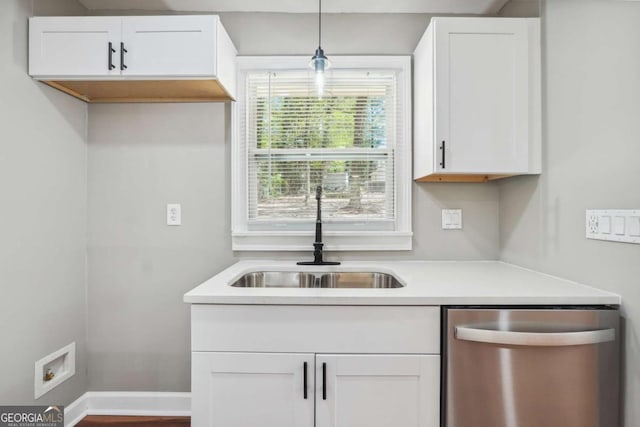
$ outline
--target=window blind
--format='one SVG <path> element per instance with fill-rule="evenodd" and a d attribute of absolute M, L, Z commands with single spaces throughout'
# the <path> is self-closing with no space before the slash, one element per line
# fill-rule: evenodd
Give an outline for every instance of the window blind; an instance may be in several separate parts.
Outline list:
<path fill-rule="evenodd" d="M 243 115 L 245 136 L 248 183 L 247 208 L 248 222 L 251 229 L 296 228 L 296 224 L 308 224 L 316 215 L 315 187 L 319 185 L 323 187 L 323 218 L 329 228 L 387 230 L 393 230 L 396 213 L 395 152 L 399 129 L 395 70 L 356 70 L 336 69 L 326 73 L 323 91 L 319 94 L 314 73 L 310 70 L 251 71 L 246 76 L 246 110 Z"/>

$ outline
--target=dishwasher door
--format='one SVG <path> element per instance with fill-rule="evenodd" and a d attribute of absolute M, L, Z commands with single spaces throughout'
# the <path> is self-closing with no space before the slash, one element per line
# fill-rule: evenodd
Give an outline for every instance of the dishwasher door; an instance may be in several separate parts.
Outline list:
<path fill-rule="evenodd" d="M 443 391 L 442 426 L 452 427 L 619 427 L 619 314 L 617 310 L 603 307 L 585 308 L 494 309 L 462 307 L 444 307 L 443 312 L 443 324 L 446 328 L 443 343 Z"/>

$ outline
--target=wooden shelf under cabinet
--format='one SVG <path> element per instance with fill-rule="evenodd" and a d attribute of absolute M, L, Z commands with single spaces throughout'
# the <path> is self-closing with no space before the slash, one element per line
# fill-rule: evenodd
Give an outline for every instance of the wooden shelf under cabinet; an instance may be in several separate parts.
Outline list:
<path fill-rule="evenodd" d="M 169 102 L 196 102 L 229 101 L 233 100 L 217 79 L 195 80 L 138 80 L 88 81 L 47 80 L 42 82 L 89 103 L 148 102 L 158 103 Z"/>
<path fill-rule="evenodd" d="M 514 175 L 498 175 L 476 174 L 434 174 L 415 179 L 416 182 L 448 182 L 481 183 L 490 181 L 509 177 Z"/>

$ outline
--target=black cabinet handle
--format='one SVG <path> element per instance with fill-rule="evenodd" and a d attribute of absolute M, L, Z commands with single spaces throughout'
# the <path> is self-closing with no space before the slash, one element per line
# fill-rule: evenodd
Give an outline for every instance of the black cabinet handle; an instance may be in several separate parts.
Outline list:
<path fill-rule="evenodd" d="M 120 44 L 121 51 L 120 49 L 120 66 L 121 70 L 124 70 L 128 68 L 125 64 L 124 55 L 129 52 L 125 49 L 124 44 L 122 41 Z"/>
<path fill-rule="evenodd" d="M 117 66 L 113 65 L 113 53 L 117 52 L 116 51 L 113 47 L 112 42 L 109 42 L 108 45 L 108 69 L 111 70 L 115 69 L 116 67 Z"/>
<path fill-rule="evenodd" d="M 303 395 L 304 399 L 307 399 L 308 398 L 307 391 L 307 362 L 305 361 L 303 365 Z"/>
<path fill-rule="evenodd" d="M 322 399 L 325 400 L 326 400 L 326 393 L 327 395 L 326 386 L 326 363 L 323 363 L 322 366 L 322 383 L 323 381 L 322 390 Z"/>
<path fill-rule="evenodd" d="M 440 149 L 442 152 L 442 162 L 441 160 L 440 165 L 444 170 L 446 167 L 445 159 L 446 154 L 445 149 L 445 141 L 442 141 L 442 145 L 441 145 Z"/>

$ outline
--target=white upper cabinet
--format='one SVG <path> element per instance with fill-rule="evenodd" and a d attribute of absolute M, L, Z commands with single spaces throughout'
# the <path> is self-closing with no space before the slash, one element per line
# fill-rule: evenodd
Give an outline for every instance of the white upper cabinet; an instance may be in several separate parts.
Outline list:
<path fill-rule="evenodd" d="M 228 100 L 235 98 L 235 64 L 237 51 L 216 15 L 169 16 L 87 17 L 35 17 L 30 19 L 29 74 L 35 78 L 89 102 L 186 101 Z"/>
<path fill-rule="evenodd" d="M 540 40 L 538 19 L 504 18 L 433 18 L 414 54 L 414 179 L 421 181 L 481 181 L 515 175 L 540 173 Z"/>

